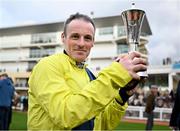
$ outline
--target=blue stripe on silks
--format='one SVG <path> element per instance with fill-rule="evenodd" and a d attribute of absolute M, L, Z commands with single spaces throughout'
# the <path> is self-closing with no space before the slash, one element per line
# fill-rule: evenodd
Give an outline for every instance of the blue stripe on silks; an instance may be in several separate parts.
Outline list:
<path fill-rule="evenodd" d="M 80 125 L 72 129 L 73 130 L 93 130 L 94 126 L 94 119 L 96 118 L 92 118 L 92 119 L 87 121 Z M 87 68 L 85 68 L 88 75 L 90 79 L 90 81 L 97 79 L 96 78 L 92 72 Z"/>
<path fill-rule="evenodd" d="M 90 120 L 89 120 L 82 124 L 72 129 L 73 130 L 93 130 L 94 126 L 94 118 Z"/>
<path fill-rule="evenodd" d="M 90 79 L 90 81 L 97 79 L 96 78 L 92 72 L 87 68 L 85 68 L 86 71 Z"/>

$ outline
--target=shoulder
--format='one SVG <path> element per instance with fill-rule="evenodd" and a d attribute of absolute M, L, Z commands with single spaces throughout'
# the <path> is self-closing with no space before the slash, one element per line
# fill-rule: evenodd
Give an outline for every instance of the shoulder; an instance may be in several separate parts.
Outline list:
<path fill-rule="evenodd" d="M 41 63 L 49 63 L 58 64 L 62 64 L 62 62 L 66 62 L 67 60 L 67 59 L 66 55 L 62 53 L 57 53 L 59 54 L 50 55 L 52 56 L 45 57 L 40 60 Z"/>
<path fill-rule="evenodd" d="M 8 78 L 4 78 L 6 79 L 1 80 L 1 85 L 3 86 L 7 86 L 11 85 L 12 87 L 12 83 L 10 79 Z"/>
<path fill-rule="evenodd" d="M 63 62 L 66 61 L 64 57 L 63 58 L 63 54 L 56 54 L 46 57 L 43 58 L 35 65 L 39 67 L 39 66 L 44 67 L 49 66 L 53 66 L 53 67 L 62 65 Z"/>
<path fill-rule="evenodd" d="M 68 57 L 64 54 L 62 53 L 58 53 L 60 54 L 56 54 L 46 57 L 42 58 L 35 66 L 33 70 L 38 70 L 38 71 L 42 70 L 43 72 L 46 71 L 61 71 L 65 70 L 68 66 Z"/>

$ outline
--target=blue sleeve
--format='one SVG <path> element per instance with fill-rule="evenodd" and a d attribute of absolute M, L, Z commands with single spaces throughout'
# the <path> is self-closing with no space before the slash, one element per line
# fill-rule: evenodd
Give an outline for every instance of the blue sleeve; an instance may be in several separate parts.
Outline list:
<path fill-rule="evenodd" d="M 0 89 L 2 86 L 3 80 L 0 80 Z"/>

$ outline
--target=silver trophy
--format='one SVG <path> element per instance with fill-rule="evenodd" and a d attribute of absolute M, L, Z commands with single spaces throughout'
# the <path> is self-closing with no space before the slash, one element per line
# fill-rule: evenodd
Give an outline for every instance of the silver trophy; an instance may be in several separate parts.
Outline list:
<path fill-rule="evenodd" d="M 132 3 L 132 9 L 126 10 L 122 12 L 122 17 L 124 24 L 126 28 L 127 38 L 127 42 L 129 46 L 129 51 L 138 51 L 138 46 L 140 42 L 139 43 L 140 39 L 140 35 L 142 23 L 145 15 L 145 12 L 144 11 L 139 9 L 135 9 L 134 6 L 136 4 Z M 146 71 L 142 71 L 144 72 L 138 72 L 137 74 L 142 78 L 146 78 L 148 76 Z"/>

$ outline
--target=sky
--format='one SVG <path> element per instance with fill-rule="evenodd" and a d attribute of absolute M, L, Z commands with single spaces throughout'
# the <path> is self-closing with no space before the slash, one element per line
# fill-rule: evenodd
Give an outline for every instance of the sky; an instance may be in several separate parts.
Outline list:
<path fill-rule="evenodd" d="M 149 54 L 148 58 L 151 65 L 155 65 L 162 64 L 162 59 L 169 57 L 174 61 L 180 61 L 180 40 L 179 42 L 180 34 L 180 0 L 0 0 L 0 28 L 6 27 L 10 27 L 24 25 L 39 24 L 63 21 L 71 14 L 78 12 L 83 13 L 89 15 L 93 10 L 94 14 L 93 17 L 95 18 L 109 16 L 120 15 L 122 11 L 126 10 L 131 8 L 131 3 L 135 3 L 137 8 L 139 8 L 145 11 L 147 18 L 149 22 L 152 33 L 152 36 L 148 37 L 149 42 L 147 45 L 147 47 Z"/>

